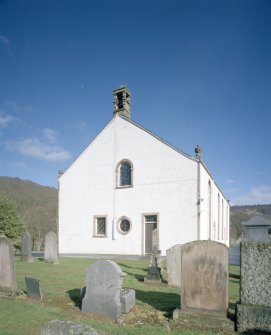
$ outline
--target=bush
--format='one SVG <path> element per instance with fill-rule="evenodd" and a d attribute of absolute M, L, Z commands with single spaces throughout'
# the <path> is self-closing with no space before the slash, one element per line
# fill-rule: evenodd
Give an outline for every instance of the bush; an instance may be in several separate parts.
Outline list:
<path fill-rule="evenodd" d="M 2 194 L 0 194 L 0 235 L 4 235 L 10 239 L 13 243 L 15 248 L 20 248 L 21 240 L 21 236 L 22 232 L 26 229 L 22 222 L 21 218 L 18 213 L 17 210 L 15 202 L 11 201 L 5 196 Z"/>

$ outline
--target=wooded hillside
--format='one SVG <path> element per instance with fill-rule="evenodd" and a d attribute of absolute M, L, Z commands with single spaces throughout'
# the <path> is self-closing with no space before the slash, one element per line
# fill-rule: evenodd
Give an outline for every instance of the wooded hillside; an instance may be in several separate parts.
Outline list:
<path fill-rule="evenodd" d="M 57 190 L 54 188 L 42 186 L 27 180 L 22 180 L 18 178 L 4 177 L 0 177 L 0 192 L 7 196 L 11 200 L 16 202 L 18 211 L 21 216 L 23 221 L 31 235 L 33 240 L 33 250 L 40 250 L 44 242 L 44 238 L 47 232 L 51 230 L 57 232 Z"/>

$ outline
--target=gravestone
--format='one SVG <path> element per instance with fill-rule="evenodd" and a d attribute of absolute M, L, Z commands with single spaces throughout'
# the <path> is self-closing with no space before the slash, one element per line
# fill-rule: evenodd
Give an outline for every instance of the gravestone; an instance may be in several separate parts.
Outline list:
<path fill-rule="evenodd" d="M 200 310 L 205 311 L 226 313 L 228 306 L 228 278 L 229 256 L 228 247 L 222 243 L 211 241 L 196 241 L 187 243 L 182 246 L 181 267 L 181 309 Z"/>
<path fill-rule="evenodd" d="M 248 242 L 241 242 L 241 263 L 240 286 L 240 304 L 237 304 L 237 330 L 241 332 L 244 331 L 250 331 L 259 330 L 271 333 L 271 243 L 269 242 L 264 243 Z"/>
<path fill-rule="evenodd" d="M 25 277 L 25 282 L 27 294 L 28 297 L 33 299 L 40 300 L 41 302 L 42 298 L 42 293 L 40 285 L 40 281 L 36 279 L 27 277 Z"/>
<path fill-rule="evenodd" d="M 75 322 L 59 320 L 55 320 L 48 322 L 43 328 L 40 335 L 69 335 L 98 335 L 97 331 L 88 325 L 76 323 Z"/>
<path fill-rule="evenodd" d="M 5 297 L 14 296 L 16 293 L 17 288 L 15 268 L 14 259 L 14 248 L 10 240 L 4 236 L 0 236 L 0 297 Z"/>
<path fill-rule="evenodd" d="M 44 257 L 44 261 L 50 263 L 54 263 L 54 264 L 58 263 L 58 254 L 57 239 L 57 235 L 52 231 L 51 231 L 46 234 L 45 238 Z"/>
<path fill-rule="evenodd" d="M 181 287 L 181 250 L 182 246 L 181 244 L 177 244 L 172 247 L 166 250 L 167 260 L 167 281 L 168 285 L 169 285 L 177 287 Z"/>
<path fill-rule="evenodd" d="M 85 312 L 103 315 L 111 318 L 115 320 L 119 320 L 121 313 L 121 300 L 122 281 L 124 274 L 119 266 L 115 263 L 111 261 L 107 260 L 100 260 L 89 266 L 89 267 L 86 271 L 86 291 L 84 297 L 82 301 L 82 311 Z"/>
<path fill-rule="evenodd" d="M 34 261 L 33 260 L 31 256 L 32 244 L 31 236 L 29 232 L 25 232 L 22 234 L 21 241 L 21 261 L 28 262 Z"/>
<path fill-rule="evenodd" d="M 135 305 L 135 290 L 131 289 L 123 289 L 121 292 L 121 300 L 120 298 L 121 304 L 121 312 L 124 313 L 128 313 Z"/>
<path fill-rule="evenodd" d="M 144 282 L 149 283 L 153 283 L 153 284 L 162 282 L 161 281 L 161 260 L 160 253 L 161 255 L 161 250 L 159 250 L 159 245 L 158 230 L 154 229 L 152 233 L 152 249 L 150 253 L 150 263 L 148 269 L 147 275 L 144 279 Z"/>

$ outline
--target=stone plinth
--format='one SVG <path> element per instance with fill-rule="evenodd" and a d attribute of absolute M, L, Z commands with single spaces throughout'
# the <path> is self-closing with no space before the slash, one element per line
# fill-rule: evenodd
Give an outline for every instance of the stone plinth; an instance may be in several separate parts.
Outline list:
<path fill-rule="evenodd" d="M 148 269 L 147 275 L 148 276 L 144 277 L 144 282 L 149 283 L 153 283 L 153 284 L 157 283 L 161 283 L 161 271 L 160 267 L 156 266 L 150 266 Z"/>
<path fill-rule="evenodd" d="M 121 304 L 121 312 L 124 313 L 128 313 L 135 305 L 135 290 L 131 289 L 123 289 L 121 293 L 121 300 L 120 298 Z"/>

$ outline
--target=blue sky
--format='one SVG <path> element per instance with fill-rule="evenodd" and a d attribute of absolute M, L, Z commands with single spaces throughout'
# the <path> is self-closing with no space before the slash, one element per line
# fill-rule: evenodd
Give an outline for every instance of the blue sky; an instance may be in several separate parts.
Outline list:
<path fill-rule="evenodd" d="M 132 119 L 187 153 L 194 156 L 194 147 L 199 143 L 203 149 L 202 158 L 226 196 L 234 204 L 252 204 L 271 203 L 270 151 L 271 99 L 271 1 L 267 0 L 118 0 L 45 0 L 0 0 L 0 175 L 17 177 L 30 180 L 45 185 L 57 187 L 58 170 L 67 168 L 70 164 L 112 118 L 113 102 L 112 90 L 125 83 L 132 93 Z"/>

